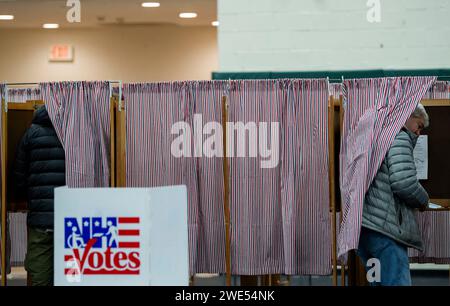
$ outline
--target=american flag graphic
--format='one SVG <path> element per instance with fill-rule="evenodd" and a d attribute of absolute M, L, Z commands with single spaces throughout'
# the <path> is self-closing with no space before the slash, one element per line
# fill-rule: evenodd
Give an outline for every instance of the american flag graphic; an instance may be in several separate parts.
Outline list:
<path fill-rule="evenodd" d="M 140 217 L 83 217 L 81 218 L 65 218 L 65 248 L 68 252 L 64 256 L 64 262 L 66 263 L 65 274 L 104 275 L 118 274 L 122 275 L 127 274 L 139 274 L 140 270 Z"/>

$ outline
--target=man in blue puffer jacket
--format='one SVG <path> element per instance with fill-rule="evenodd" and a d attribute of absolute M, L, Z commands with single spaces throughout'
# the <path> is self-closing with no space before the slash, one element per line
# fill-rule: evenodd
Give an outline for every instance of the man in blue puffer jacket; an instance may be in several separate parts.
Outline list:
<path fill-rule="evenodd" d="M 429 123 L 429 118 L 423 106 L 419 104 L 402 129 L 397 135 L 384 160 L 365 196 L 362 226 L 357 254 L 366 266 L 369 259 L 374 258 L 380 260 L 381 275 L 379 284 L 389 286 L 406 286 L 411 285 L 411 280 L 407 248 L 411 247 L 423 251 L 423 244 L 416 219 L 415 212 L 428 206 L 429 198 L 427 193 L 418 181 L 414 159 L 413 151 L 420 133 Z"/>
<path fill-rule="evenodd" d="M 47 112 L 46 108 L 42 106 L 34 114 L 31 127 L 27 130 L 18 147 L 14 172 L 16 187 L 23 193 L 27 193 L 28 209 L 27 223 L 28 227 L 28 240 L 27 253 L 25 261 L 25 267 L 31 279 L 31 284 L 39 286 L 49 286 L 53 284 L 53 240 L 54 218 L 54 188 L 65 185 L 65 153 Z"/>

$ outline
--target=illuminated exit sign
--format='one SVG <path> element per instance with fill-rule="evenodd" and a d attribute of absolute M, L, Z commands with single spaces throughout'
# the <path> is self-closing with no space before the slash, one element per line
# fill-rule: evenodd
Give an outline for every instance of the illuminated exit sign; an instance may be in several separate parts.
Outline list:
<path fill-rule="evenodd" d="M 54 62 L 69 62 L 73 61 L 73 46 L 71 45 L 63 44 L 59 44 L 57 45 L 52 45 L 50 49 L 49 57 L 49 61 Z"/>

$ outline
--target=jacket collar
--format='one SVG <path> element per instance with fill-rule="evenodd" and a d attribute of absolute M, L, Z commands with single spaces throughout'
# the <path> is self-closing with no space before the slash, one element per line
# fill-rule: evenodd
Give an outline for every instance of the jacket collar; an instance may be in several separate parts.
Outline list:
<path fill-rule="evenodd" d="M 36 110 L 33 117 L 32 122 L 32 123 L 37 124 L 44 126 L 52 126 L 52 124 L 45 106 L 42 106 Z"/>
<path fill-rule="evenodd" d="M 402 127 L 402 130 L 405 131 L 410 138 L 413 144 L 413 147 L 415 147 L 418 139 L 419 137 L 419 136 L 410 131 L 405 127 Z"/>

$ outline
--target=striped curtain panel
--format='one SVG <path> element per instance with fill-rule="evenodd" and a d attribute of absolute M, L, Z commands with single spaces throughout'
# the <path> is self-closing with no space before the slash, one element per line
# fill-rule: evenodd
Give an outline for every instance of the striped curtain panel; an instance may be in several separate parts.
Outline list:
<path fill-rule="evenodd" d="M 419 214 L 417 217 L 424 243 L 424 251 L 420 252 L 414 249 L 409 249 L 409 254 L 411 262 L 422 263 L 450 264 L 450 212 L 446 212 L 442 211 L 438 212 L 427 211 Z M 426 95 L 428 99 L 450 99 L 450 82 L 446 81 L 436 81 L 429 90 Z M 433 118 L 431 118 L 431 124 L 433 124 Z"/>
<path fill-rule="evenodd" d="M 273 168 L 262 168 L 262 163 L 265 158 L 261 157 L 259 147 L 254 154 L 249 151 L 249 144 L 251 139 L 256 140 L 262 131 L 262 122 L 266 125 L 266 147 L 280 151 L 281 126 L 275 131 L 276 143 L 270 143 L 272 122 L 278 124 L 282 122 L 283 109 L 286 103 L 287 88 L 285 89 L 282 82 L 274 80 L 247 80 L 230 82 L 231 87 L 229 91 L 229 121 L 235 123 L 239 122 L 247 126 L 254 124 L 256 133 L 245 139 L 245 151 L 242 152 L 245 157 L 239 157 L 238 152 L 237 141 L 238 132 L 234 132 L 234 157 L 229 158 L 230 172 L 230 179 L 231 254 L 232 274 L 245 275 L 254 275 L 282 273 L 285 267 L 284 254 L 283 224 L 282 219 L 283 209 L 281 201 L 281 189 L 282 185 L 279 159 Z"/>
<path fill-rule="evenodd" d="M 330 96 L 331 96 L 336 99 L 339 99 L 342 94 L 342 83 L 330 83 L 329 86 Z"/>
<path fill-rule="evenodd" d="M 208 143 L 214 133 L 207 124 L 213 122 L 222 123 L 221 98 L 226 94 L 229 107 L 228 122 L 239 123 L 248 127 L 255 123 L 257 139 L 262 128 L 269 128 L 263 143 L 267 149 L 277 145 L 279 162 L 272 168 L 262 168 L 260 163 L 268 159 L 248 151 L 248 137 L 244 157 L 237 156 L 238 132 L 234 139 L 234 157 L 229 159 L 230 167 L 231 253 L 232 273 L 238 275 L 253 275 L 273 273 L 306 274 L 330 274 L 331 251 L 330 228 L 328 211 L 327 132 L 327 110 L 328 88 L 325 80 L 296 81 L 290 80 L 263 80 L 259 81 L 216 81 L 145 84 L 124 84 L 124 92 L 127 116 L 127 185 L 131 187 L 148 187 L 179 184 L 184 184 L 188 187 L 190 268 L 190 273 L 223 273 L 225 269 L 222 157 L 214 155 Z M 191 128 L 190 158 L 176 158 L 170 153 L 172 141 L 178 136 L 171 134 L 173 124 L 180 121 L 186 122 Z M 272 122 L 280 123 L 275 135 L 277 144 L 270 139 Z M 222 146 L 222 131 L 215 131 L 217 145 Z M 194 140 L 198 148 L 203 148 L 201 155 L 195 155 Z M 310 128 L 314 131 L 312 135 L 304 132 Z"/>
<path fill-rule="evenodd" d="M 450 99 L 450 81 L 436 81 L 430 88 L 423 98 L 427 99 Z"/>
<path fill-rule="evenodd" d="M 257 80 L 233 82 L 229 93 L 230 113 L 229 121 L 247 124 L 255 122 L 260 134 L 264 123 L 268 125 L 267 142 L 271 147 L 278 146 L 279 160 L 275 168 L 261 168 L 261 162 L 265 159 L 260 154 L 256 157 L 230 158 L 231 210 L 232 273 L 243 275 L 278 274 L 305 275 L 322 275 L 331 273 L 331 242 L 329 217 L 327 139 L 327 115 L 328 85 L 326 80 Z M 270 129 L 274 123 L 279 123 L 279 128 L 276 132 L 277 143 L 272 143 Z"/>
<path fill-rule="evenodd" d="M 23 103 L 30 100 L 42 100 L 42 97 L 41 92 L 39 88 L 9 88 L 8 91 L 8 98 L 9 102 L 18 103 Z"/>
<path fill-rule="evenodd" d="M 57 83 L 41 83 L 39 87 L 51 120 L 59 138 L 65 150 L 66 166 L 66 184 L 70 187 L 108 187 L 110 175 L 110 82 L 59 82 Z"/>
<path fill-rule="evenodd" d="M 235 124 L 239 123 L 250 128 L 252 124 L 257 128 L 252 138 L 258 138 L 257 153 L 252 155 L 247 147 L 243 158 L 238 155 L 238 138 L 233 139 L 234 157 L 229 159 L 230 165 L 231 252 L 232 264 L 232 273 L 241 275 L 284 274 L 322 275 L 331 273 L 331 246 L 328 207 L 327 111 L 328 89 L 326 80 L 248 80 L 229 82 L 227 91 L 229 107 L 229 121 Z M 262 153 L 262 148 L 272 149 L 272 163 L 262 166 L 264 161 L 268 161 L 267 155 Z M 245 138 L 248 147 L 250 138 Z"/>
<path fill-rule="evenodd" d="M 1 108 L 0 117 L 0 147 L 1 153 L 2 153 L 0 158 L 3 158 L 4 155 L 3 152 L 4 149 L 2 145 L 3 144 L 2 139 L 2 118 L 3 118 L 2 114 L 4 110 L 2 109 Z M 3 99 L 6 99 L 6 85 L 2 83 L 0 83 L 0 101 L 3 101 Z M 10 261 L 10 249 L 8 246 L 6 255 L 7 259 L 7 269 L 9 273 Z M 2 207 L 3 204 L 1 200 L 2 191 L 0 189 L 0 212 Z M 6 236 L 8 241 L 10 241 L 9 232 L 8 230 Z M 4 233 L 0 230 L 0 240 L 1 238 Z M 0 253 L 0 262 L 1 263 L 2 251 Z M 2 268 L 0 263 L 0 266 L 0 273 L 2 273 L 1 268 L 2 270 Z M 0 225 L 1 227 L 2 220 L 0 217 Z M 1 164 L 0 162 L 0 174 L 1 172 Z M 1 103 L 1 107 L 3 107 L 3 103 Z M 0 252 L 2 247 L 0 244 L 0 250 Z M 7 221 L 7 225 L 8 227 L 8 223 Z"/>
<path fill-rule="evenodd" d="M 3 158 L 4 154 L 3 153 L 4 148 L 3 147 L 2 134 L 3 136 L 2 130 L 3 126 L 2 121 L 3 117 L 2 115 L 4 110 L 2 109 L 0 111 L 0 144 L 1 156 L 0 158 Z M 6 91 L 6 85 L 2 83 L 0 83 L 0 98 L 1 106 L 3 109 L 3 99 L 6 99 L 5 95 Z M 2 205 L 1 200 L 2 199 L 1 194 L 2 192 L 0 188 L 0 210 Z M 1 172 L 1 167 L 2 163 L 0 161 L 0 174 Z M 1 217 L 0 219 L 0 224 L 1 222 Z M 1 236 L 1 232 L 0 234 Z"/>
<path fill-rule="evenodd" d="M 10 230 L 9 229 L 10 234 L 12 243 L 11 249 L 11 266 L 24 266 L 25 257 L 27 249 L 27 224 L 26 220 L 27 218 L 27 214 L 22 212 L 17 212 L 15 213 L 9 213 L 10 224 L 9 222 Z"/>
<path fill-rule="evenodd" d="M 441 211 L 431 212 L 433 211 L 429 211 L 418 214 L 418 222 L 424 243 L 424 252 L 420 252 L 414 249 L 410 249 L 408 250 L 411 262 L 422 263 L 450 264 L 450 212 Z"/>
<path fill-rule="evenodd" d="M 206 131 L 208 124 L 215 122 L 222 124 L 222 98 L 226 89 L 226 82 L 201 81 L 203 82 L 188 82 L 188 103 L 190 110 L 187 114 L 187 121 L 191 127 L 195 126 L 193 115 L 197 118 L 201 115 L 202 124 L 205 127 L 204 136 L 200 131 L 201 141 L 198 142 L 198 146 L 203 148 L 202 156 L 195 158 L 196 170 L 196 183 L 198 187 L 198 203 L 196 208 L 193 212 L 192 217 L 195 222 L 194 232 L 197 233 L 197 266 L 202 268 L 203 271 L 210 271 L 214 273 L 221 273 L 225 272 L 225 234 L 223 201 L 224 195 L 223 164 L 222 154 L 218 154 L 217 149 L 223 148 L 223 137 L 221 130 L 210 130 Z M 215 146 L 208 145 L 209 141 L 215 139 Z"/>
<path fill-rule="evenodd" d="M 285 266 L 284 274 L 301 275 L 326 275 L 331 274 L 331 229 L 329 208 L 328 137 L 328 82 L 322 78 L 314 80 L 298 80 L 288 81 L 286 100 L 284 107 L 282 119 L 283 124 L 281 142 L 281 196 Z"/>
<path fill-rule="evenodd" d="M 221 97 L 220 90 L 216 90 L 214 83 L 182 82 L 170 83 L 134 84 L 124 84 L 124 94 L 127 122 L 127 141 L 126 174 L 128 187 L 152 187 L 183 184 L 187 186 L 188 196 L 188 205 L 189 257 L 190 273 L 221 273 L 225 271 L 224 245 L 223 192 L 223 184 L 221 160 L 202 158 L 178 158 L 171 153 L 172 143 L 180 134 L 172 134 L 172 129 L 178 121 L 189 125 L 184 131 L 185 135 L 191 139 L 190 146 L 186 148 L 187 156 L 195 156 L 194 146 L 195 136 L 194 125 L 200 124 L 198 131 L 201 139 L 203 125 L 198 121 L 194 122 L 196 113 L 203 116 L 205 120 L 216 120 L 220 122 L 221 111 L 220 106 Z"/>
<path fill-rule="evenodd" d="M 399 131 L 424 95 L 436 78 L 432 77 L 399 77 L 397 78 L 388 78 L 345 80 L 343 85 L 344 103 L 344 113 L 343 134 L 341 140 L 340 167 L 340 184 L 343 207 L 343 221 L 338 237 L 338 255 L 345 260 L 347 252 L 358 247 L 359 235 L 362 219 L 363 202 L 365 194 L 371 183 L 396 135 Z"/>

